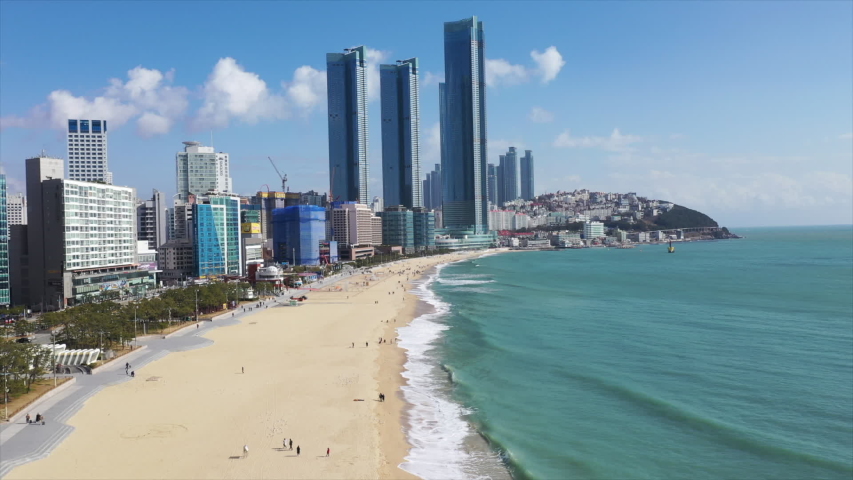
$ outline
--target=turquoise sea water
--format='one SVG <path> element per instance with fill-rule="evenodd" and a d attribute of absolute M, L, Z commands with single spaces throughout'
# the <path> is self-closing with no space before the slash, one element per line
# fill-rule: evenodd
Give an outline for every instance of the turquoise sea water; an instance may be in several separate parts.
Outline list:
<path fill-rule="evenodd" d="M 542 479 L 573 478 L 628 479 L 852 478 L 853 474 L 853 227 L 832 227 L 741 229 L 742 240 L 677 244 L 675 254 L 667 254 L 665 246 L 646 246 L 630 250 L 594 249 L 508 253 L 445 266 L 429 286 L 444 306 L 431 321 L 441 327 L 428 348 L 416 353 L 438 362 L 453 379 L 441 393 L 457 410 L 435 403 L 444 414 L 462 416 L 504 457 L 513 477 Z M 428 477 L 442 478 L 442 471 L 416 468 L 408 468 Z M 424 436 L 437 436 L 436 416 Z M 459 470 L 476 478 L 476 464 Z"/>

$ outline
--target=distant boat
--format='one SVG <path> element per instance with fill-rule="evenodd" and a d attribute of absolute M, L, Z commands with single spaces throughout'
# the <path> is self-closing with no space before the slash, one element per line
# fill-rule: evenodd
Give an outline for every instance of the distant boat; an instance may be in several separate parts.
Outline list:
<path fill-rule="evenodd" d="M 667 250 L 669 254 L 670 253 L 674 253 L 675 249 L 676 248 L 672 246 L 672 241 L 669 241 L 669 245 Z"/>

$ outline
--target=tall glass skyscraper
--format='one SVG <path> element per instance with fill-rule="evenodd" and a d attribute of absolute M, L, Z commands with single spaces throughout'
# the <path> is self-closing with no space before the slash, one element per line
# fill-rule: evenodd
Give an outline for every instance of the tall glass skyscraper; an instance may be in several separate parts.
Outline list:
<path fill-rule="evenodd" d="M 327 81 L 330 185 L 331 201 L 354 201 L 364 204 L 369 204 L 368 181 L 369 172 L 368 159 L 368 122 L 366 74 L 366 54 L 364 45 L 351 49 L 345 49 L 345 53 L 327 53 Z"/>
<path fill-rule="evenodd" d="M 474 231 L 477 235 L 488 230 L 486 113 L 485 88 L 485 52 L 483 23 L 473 17 L 465 20 L 444 23 L 445 59 L 445 82 L 440 85 L 440 114 L 442 143 L 443 197 L 443 220 L 445 228 Z"/>
<path fill-rule="evenodd" d="M 487 177 L 488 199 L 489 203 L 493 206 L 498 206 L 497 199 L 498 199 L 497 192 L 497 167 L 491 163 L 487 163 Z"/>
<path fill-rule="evenodd" d="M 525 200 L 532 200 L 534 197 L 534 162 L 532 152 L 531 150 L 525 150 L 525 154 L 520 161 L 520 168 L 521 198 Z"/>
<path fill-rule="evenodd" d="M 419 156 L 419 103 L 418 62 L 417 58 L 398 61 L 397 65 L 380 65 L 382 140 L 382 171 L 384 204 L 389 207 L 401 205 L 410 208 L 423 206 L 423 201 Z"/>
<path fill-rule="evenodd" d="M 504 155 L 500 156 L 500 163 L 503 182 L 502 181 L 503 195 L 502 197 L 504 202 L 509 202 L 517 199 L 520 195 L 520 174 L 516 149 L 515 147 L 509 147 L 508 152 Z"/>
<path fill-rule="evenodd" d="M 6 178 L 5 174 L 0 174 L 0 305 L 10 305 L 10 288 L 9 265 L 9 253 L 8 244 L 9 236 L 7 212 L 7 197 Z"/>

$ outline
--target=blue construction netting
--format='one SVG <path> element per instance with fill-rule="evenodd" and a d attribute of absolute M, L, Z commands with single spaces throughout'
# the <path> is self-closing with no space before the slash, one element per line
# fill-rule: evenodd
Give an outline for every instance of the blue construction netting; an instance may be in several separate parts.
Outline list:
<path fill-rule="evenodd" d="M 320 265 L 320 242 L 325 239 L 325 208 L 313 205 L 301 205 L 275 209 L 272 213 L 274 257 L 277 262 L 299 265 Z"/>

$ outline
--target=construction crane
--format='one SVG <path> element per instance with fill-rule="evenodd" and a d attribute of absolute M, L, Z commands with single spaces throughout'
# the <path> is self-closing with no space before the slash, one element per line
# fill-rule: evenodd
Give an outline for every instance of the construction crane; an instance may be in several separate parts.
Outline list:
<path fill-rule="evenodd" d="M 286 174 L 282 175 L 271 158 L 271 157 L 268 156 L 268 158 L 274 168 L 276 172 L 279 176 L 281 180 L 282 184 L 282 192 L 287 192 L 287 189 L 286 184 L 288 179 Z"/>

